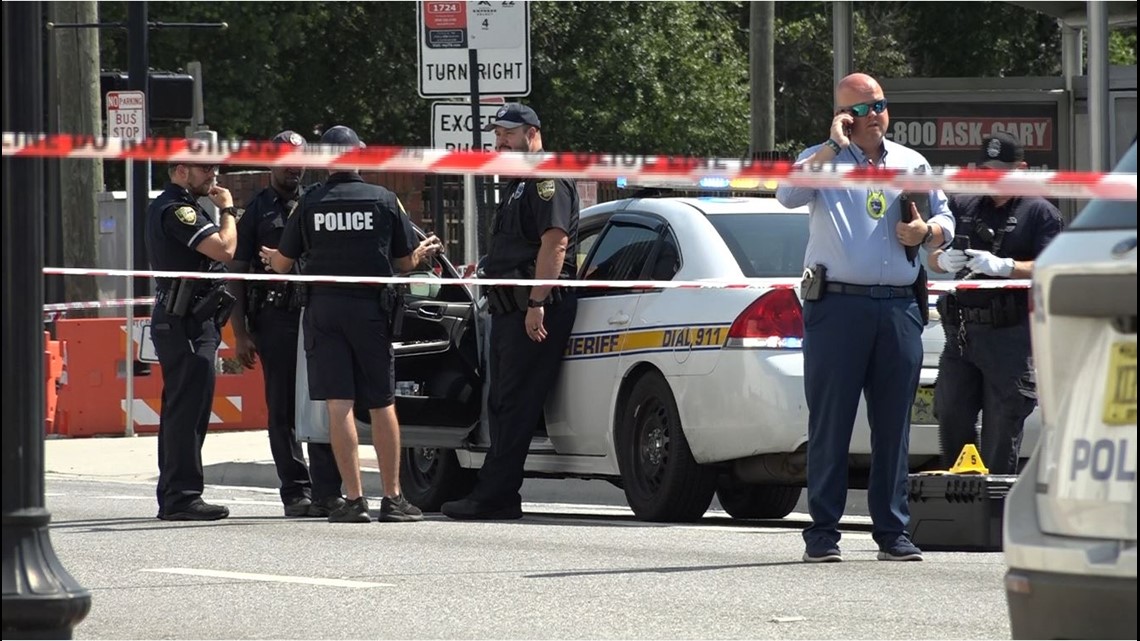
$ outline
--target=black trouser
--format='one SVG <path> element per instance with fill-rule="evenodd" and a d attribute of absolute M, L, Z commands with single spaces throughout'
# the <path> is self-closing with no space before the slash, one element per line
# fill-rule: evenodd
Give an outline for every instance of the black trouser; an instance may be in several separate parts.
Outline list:
<path fill-rule="evenodd" d="M 219 329 L 212 318 L 200 323 L 194 321 L 189 317 L 171 317 L 161 303 L 154 307 L 151 320 L 151 334 L 162 371 L 163 385 L 158 440 L 159 479 L 156 490 L 159 514 L 181 511 L 202 494 L 204 484 L 201 451 L 208 428 L 215 386 L 215 363 L 220 337 Z"/>
<path fill-rule="evenodd" d="M 1014 326 L 997 328 L 987 324 L 965 323 L 964 345 L 957 324 L 944 324 L 946 339 L 936 384 L 934 410 L 938 419 L 943 463 L 946 467 L 953 465 L 965 444 L 978 444 L 976 425 L 979 411 L 983 414 L 980 453 L 991 474 L 1017 474 L 1020 445 L 1025 420 L 1036 405 L 1035 375 L 1032 364 L 1029 324 L 1024 322 Z"/>
<path fill-rule="evenodd" d="M 341 478 L 333 456 L 331 445 L 309 442 L 308 447 L 312 477 L 306 468 L 301 446 L 296 437 L 296 373 L 300 311 L 284 309 L 266 305 L 256 315 L 254 338 L 264 377 L 270 447 L 281 484 L 280 493 L 283 502 L 306 496 L 318 500 L 341 495 Z"/>
<path fill-rule="evenodd" d="M 556 380 L 566 345 L 574 323 L 577 307 L 576 296 L 567 292 L 559 304 L 546 307 L 543 322 L 548 335 L 544 342 L 535 342 L 528 337 L 524 324 L 526 312 L 518 311 L 494 316 L 491 323 L 490 342 L 490 369 L 491 377 L 487 410 L 491 443 L 489 451 L 479 474 L 479 483 L 471 498 L 494 507 L 519 503 L 525 462 L 533 436 L 541 420 L 544 404 Z"/>

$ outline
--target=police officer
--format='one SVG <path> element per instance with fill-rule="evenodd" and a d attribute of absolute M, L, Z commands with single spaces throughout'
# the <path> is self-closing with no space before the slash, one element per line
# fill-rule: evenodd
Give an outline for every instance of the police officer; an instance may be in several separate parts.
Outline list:
<path fill-rule="evenodd" d="M 311 288 L 303 327 L 311 400 L 326 400 L 331 443 L 347 494 L 347 503 L 329 514 L 329 522 L 371 522 L 367 501 L 362 493 L 357 437 L 353 416 L 354 403 L 369 409 L 373 439 L 385 492 L 378 518 L 387 521 L 422 521 L 422 512 L 403 497 L 399 487 L 400 435 L 394 404 L 393 322 L 400 314 L 394 288 L 371 285 L 315 284 Z M 287 272 L 304 253 L 303 274 L 358 276 L 392 276 L 394 268 L 407 273 L 442 249 L 439 240 L 432 235 L 417 245 L 411 223 L 394 193 L 382 187 L 366 183 L 355 171 L 332 172 L 324 184 L 305 193 L 298 210 L 287 222 L 278 251 L 264 246 L 261 253 L 278 273 Z M 354 130 L 338 125 L 324 133 L 320 143 L 354 149 L 364 147 Z"/>
<path fill-rule="evenodd" d="M 983 463 L 995 474 L 1016 474 L 1024 422 L 1037 403 L 1028 318 L 1028 290 L 1023 289 L 960 289 L 938 300 L 946 335 L 935 391 L 935 413 L 938 418 L 943 462 L 948 467 L 953 464 L 964 445 L 977 442 L 976 426 L 979 410 L 982 414 L 981 453 Z M 953 248 L 932 252 L 928 262 L 936 272 L 956 274 L 958 279 L 1031 279 L 1035 257 L 1062 231 L 1063 220 L 1057 207 L 1041 197 L 983 196 L 956 197 L 951 203 L 958 229 Z M 985 167 L 1010 170 L 1027 168 L 1023 148 L 1014 136 L 997 132 L 983 141 L 981 163 Z"/>
<path fill-rule="evenodd" d="M 546 286 L 489 288 L 488 303 L 492 317 L 490 336 L 490 385 L 487 411 L 491 442 L 476 488 L 467 498 L 442 504 L 441 511 L 453 519 L 517 519 L 522 517 L 520 489 L 530 441 L 541 419 L 544 403 L 555 381 L 576 315 L 577 302 L 572 289 Z M 574 181 L 565 179 L 514 179 L 506 185 L 493 227 L 491 245 L 483 268 L 488 277 L 550 280 L 575 278 L 579 211 L 579 201 Z M 538 152 L 543 150 L 540 119 L 532 108 L 512 102 L 501 107 L 485 130 L 495 132 L 498 151 Z"/>
<path fill-rule="evenodd" d="M 158 518 L 171 521 L 223 519 L 230 514 L 227 507 L 205 503 L 201 497 L 204 485 L 201 450 L 207 431 L 215 385 L 215 365 L 221 329 L 232 307 L 232 299 L 220 281 L 158 278 L 150 330 L 162 370 L 163 386 L 158 439 L 159 480 L 157 486 Z M 207 272 L 224 270 L 223 263 L 232 260 L 237 240 L 236 225 L 243 211 L 234 207 L 230 191 L 216 185 L 217 164 L 175 163 L 168 168 L 170 182 L 147 209 L 146 248 L 151 269 L 162 271 Z M 206 195 L 221 210 L 217 222 L 199 205 L 197 199 Z"/>
<path fill-rule="evenodd" d="M 270 447 L 280 481 L 280 492 L 286 517 L 326 517 L 344 503 L 341 493 L 341 480 L 330 444 L 310 442 L 308 446 L 312 475 L 306 467 L 301 446 L 297 440 L 295 412 L 296 360 L 302 298 L 302 285 L 288 282 L 273 283 L 234 280 L 228 283 L 236 301 L 232 318 L 238 359 L 246 368 L 252 368 L 257 355 L 261 356 L 266 398 Z M 238 240 L 234 260 L 229 266 L 231 271 L 263 273 L 272 269 L 257 256 L 261 246 L 277 248 L 286 222 L 302 196 L 301 180 L 305 169 L 293 167 L 276 167 L 271 170 L 270 185 L 253 197 L 238 228 Z M 303 137 L 292 131 L 283 131 L 272 138 L 273 142 L 302 147 L 305 143 Z"/>

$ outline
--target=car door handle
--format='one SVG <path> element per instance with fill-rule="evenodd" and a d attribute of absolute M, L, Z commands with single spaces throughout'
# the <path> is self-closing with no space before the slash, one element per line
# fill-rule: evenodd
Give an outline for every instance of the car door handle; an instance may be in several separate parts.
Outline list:
<path fill-rule="evenodd" d="M 426 306 L 421 306 L 416 309 L 416 312 L 418 316 L 425 319 L 436 320 L 442 319 L 444 315 L 444 307 L 432 305 L 428 305 Z"/>
<path fill-rule="evenodd" d="M 623 312 L 619 312 L 607 320 L 610 325 L 627 325 L 630 321 L 630 317 Z"/>

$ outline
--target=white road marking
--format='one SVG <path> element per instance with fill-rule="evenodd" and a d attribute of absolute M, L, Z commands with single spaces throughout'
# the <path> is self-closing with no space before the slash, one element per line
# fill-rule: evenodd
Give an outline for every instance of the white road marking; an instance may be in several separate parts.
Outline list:
<path fill-rule="evenodd" d="M 267 582 L 289 583 L 333 587 L 359 588 L 396 587 L 395 584 L 366 582 L 340 579 L 247 573 L 188 568 L 153 568 L 151 569 L 142 569 L 143 572 L 165 573 L 182 575 Z"/>

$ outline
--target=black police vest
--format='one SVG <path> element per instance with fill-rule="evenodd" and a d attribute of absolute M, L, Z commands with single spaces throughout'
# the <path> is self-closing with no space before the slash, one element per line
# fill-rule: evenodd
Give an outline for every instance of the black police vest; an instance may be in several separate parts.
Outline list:
<path fill-rule="evenodd" d="M 173 210 L 178 207 L 189 206 L 195 209 L 201 217 L 206 212 L 185 189 L 173 183 L 168 183 L 164 190 L 147 208 L 146 217 L 145 242 L 147 257 L 151 269 L 158 271 L 220 271 L 210 259 L 199 252 L 172 238 L 166 232 L 163 224 L 164 218 L 174 215 Z M 172 279 L 168 278 L 156 278 L 156 286 L 159 291 L 169 289 Z"/>
<path fill-rule="evenodd" d="M 532 239 L 527 237 L 524 231 L 521 218 L 521 208 L 525 200 L 525 194 L 521 194 L 517 197 L 510 197 L 516 188 L 516 182 L 511 181 L 504 196 L 505 204 L 500 207 L 493 224 L 490 247 L 484 266 L 485 273 L 492 277 L 523 277 L 532 278 L 534 274 L 534 264 L 541 246 L 541 239 Z"/>
<path fill-rule="evenodd" d="M 988 251 L 1001 258 L 1009 257 L 1018 260 L 1032 260 L 1036 258 L 1011 247 L 1010 228 L 1024 227 L 1029 223 L 1022 209 L 1012 206 L 995 208 L 987 197 L 974 196 L 962 199 L 960 211 L 956 212 L 957 234 L 969 236 L 971 249 Z M 991 305 L 995 299 L 1006 299 L 1021 307 L 1026 307 L 1028 303 L 1027 290 L 965 289 L 956 292 L 959 302 L 964 305 L 983 308 Z M 994 278 L 983 274 L 974 274 L 970 280 L 990 280 Z M 956 280 L 964 279 L 970 272 L 964 269 L 955 275 Z"/>
<path fill-rule="evenodd" d="M 329 182 L 305 194 L 301 204 L 306 248 L 306 255 L 301 269 L 305 275 L 392 276 L 393 272 L 390 256 L 390 247 L 393 229 L 399 210 L 395 194 L 382 187 L 358 181 Z M 341 286 L 353 289 L 369 289 L 365 286 Z M 315 286 L 313 291 L 318 291 L 328 286 Z"/>

